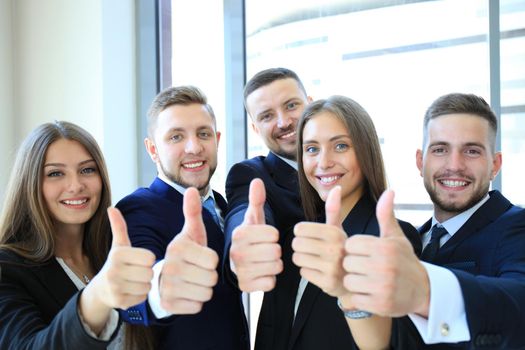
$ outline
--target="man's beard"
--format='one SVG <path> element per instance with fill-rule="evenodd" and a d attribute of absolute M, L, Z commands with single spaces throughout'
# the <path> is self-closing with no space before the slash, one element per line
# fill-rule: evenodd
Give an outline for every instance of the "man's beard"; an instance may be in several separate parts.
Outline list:
<path fill-rule="evenodd" d="M 160 167 L 163 172 L 168 179 L 173 182 L 185 188 L 193 187 L 197 187 L 193 184 L 191 184 L 184 181 L 181 176 L 176 175 L 166 170 L 163 165 L 162 162 L 159 162 Z M 210 166 L 209 170 L 209 174 L 205 184 L 197 188 L 200 192 L 207 189 L 210 183 L 210 180 L 214 173 L 216 169 L 216 165 L 213 167 Z"/>
<path fill-rule="evenodd" d="M 435 207 L 444 212 L 450 213 L 456 215 L 471 208 L 472 207 L 482 200 L 484 196 L 488 193 L 489 186 L 482 188 L 478 191 L 473 193 L 469 199 L 464 203 L 449 203 L 445 201 L 440 198 L 437 191 L 425 182 L 425 187 Z"/>

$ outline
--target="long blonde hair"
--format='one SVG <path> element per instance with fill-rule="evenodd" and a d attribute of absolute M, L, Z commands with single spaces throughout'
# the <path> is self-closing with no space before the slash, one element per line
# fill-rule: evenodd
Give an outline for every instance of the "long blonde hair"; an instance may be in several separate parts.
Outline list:
<path fill-rule="evenodd" d="M 22 143 L 18 151 L 7 189 L 2 213 L 0 217 L 0 249 L 10 250 L 32 262 L 39 263 L 46 261 L 53 257 L 56 242 L 54 225 L 42 194 L 43 170 L 46 152 L 51 144 L 60 139 L 65 139 L 77 141 L 85 148 L 95 161 L 102 181 L 102 190 L 100 204 L 92 218 L 86 223 L 83 244 L 83 251 L 88 257 L 94 270 L 98 272 L 105 262 L 111 242 L 111 234 L 109 222 L 106 211 L 111 204 L 110 185 L 106 165 L 101 151 L 95 139 L 86 131 L 77 125 L 63 121 L 57 121 L 53 123 L 46 123 L 33 130 Z"/>

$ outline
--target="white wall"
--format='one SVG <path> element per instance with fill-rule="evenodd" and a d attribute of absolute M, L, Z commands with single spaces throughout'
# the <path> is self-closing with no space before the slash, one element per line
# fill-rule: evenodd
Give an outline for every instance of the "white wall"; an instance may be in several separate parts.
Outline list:
<path fill-rule="evenodd" d="M 135 53 L 135 17 L 133 0 L 104 1 L 86 0 L 0 0 L 0 91 L 8 91 L 0 94 L 0 112 L 2 116 L 1 146 L 3 150 L 16 146 L 33 128 L 42 123 L 57 120 L 66 120 L 76 123 L 92 133 L 103 149 L 110 172 L 114 202 L 136 188 L 136 140 Z M 11 161 L 1 151 L 0 168 L 6 169 L 11 167 Z M 2 173 L 0 177 L 0 188 L 4 188 L 5 177 Z M 13 135 L 14 139 L 3 138 L 4 134 Z"/>
<path fill-rule="evenodd" d="M 12 39 L 12 24 L 11 17 L 12 7 L 11 0 L 0 0 L 0 199 L 2 199 L 4 194 L 6 184 L 8 180 L 10 168 L 8 165 L 12 163 L 13 159 L 14 147 L 13 98 L 12 58 L 13 54 Z"/>

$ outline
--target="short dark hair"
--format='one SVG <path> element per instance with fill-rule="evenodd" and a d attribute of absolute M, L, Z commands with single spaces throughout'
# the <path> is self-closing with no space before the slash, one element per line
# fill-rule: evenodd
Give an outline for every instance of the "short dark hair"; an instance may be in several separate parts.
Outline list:
<path fill-rule="evenodd" d="M 277 68 L 271 68 L 263 70 L 254 75 L 246 84 L 244 90 L 244 103 L 246 107 L 246 101 L 248 96 L 256 90 L 273 82 L 277 80 L 286 79 L 290 78 L 295 80 L 302 91 L 307 95 L 303 84 L 298 76 L 295 72 L 291 70 L 286 68 L 279 67 Z"/>
<path fill-rule="evenodd" d="M 207 109 L 215 124 L 216 121 L 214 112 L 212 108 L 208 103 L 206 95 L 198 88 L 190 85 L 183 86 L 171 87 L 160 92 L 154 99 L 147 113 L 148 127 L 148 136 L 152 138 L 158 115 L 167 108 L 173 105 L 180 105 L 201 104 Z"/>
<path fill-rule="evenodd" d="M 449 93 L 451 94 L 444 95 L 435 100 L 427 110 L 424 117 L 423 144 L 425 145 L 428 137 L 427 132 L 427 128 L 430 121 L 440 116 L 451 114 L 469 114 L 478 116 L 488 121 L 492 133 L 491 138 L 491 145 L 494 152 L 495 148 L 495 141 L 498 128 L 498 121 L 494 112 L 486 101 L 481 97 L 473 94 L 457 93 Z"/>

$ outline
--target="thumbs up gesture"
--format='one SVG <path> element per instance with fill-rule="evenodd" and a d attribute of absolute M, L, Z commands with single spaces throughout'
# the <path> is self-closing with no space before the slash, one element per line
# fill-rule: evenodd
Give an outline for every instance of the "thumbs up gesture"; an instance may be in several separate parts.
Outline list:
<path fill-rule="evenodd" d="M 343 262 L 343 266 L 347 274 L 344 278 L 344 286 L 350 292 L 351 296 L 345 299 L 349 305 L 342 306 L 366 310 L 378 315 L 394 317 L 398 317 L 411 313 L 417 313 L 424 317 L 428 316 L 429 297 L 430 293 L 428 277 L 425 269 L 419 260 L 394 215 L 393 206 L 394 192 L 387 190 L 382 195 L 377 203 L 376 214 L 380 230 L 380 237 L 365 235 L 355 235 L 347 239 L 345 246 L 347 254 Z"/>
<path fill-rule="evenodd" d="M 342 263 L 344 256 L 344 243 L 347 236 L 341 227 L 342 221 L 340 213 L 341 201 L 341 188 L 338 186 L 332 189 L 328 195 L 325 203 L 326 223 L 303 222 L 296 224 L 294 231 L 295 237 L 292 243 L 292 247 L 294 251 L 292 258 L 293 262 L 299 267 L 301 276 L 321 289 L 326 293 L 333 296 L 338 297 L 346 293 L 342 283 L 344 274 Z"/>
<path fill-rule="evenodd" d="M 146 249 L 132 247 L 128 235 L 125 221 L 118 209 L 114 208 L 108 208 L 108 214 L 113 236 L 112 246 L 105 263 L 102 268 L 86 287 L 80 297 L 79 310 L 84 320 L 95 333 L 100 332 L 108 319 L 110 311 L 114 308 L 126 309 L 145 300 L 151 287 L 151 280 L 153 276 L 152 266 L 155 260 L 154 254 Z"/>
<path fill-rule="evenodd" d="M 160 288 L 161 306 L 167 311 L 174 314 L 194 314 L 200 312 L 204 303 L 212 299 L 213 288 L 218 282 L 218 274 L 216 270 L 219 260 L 217 253 L 212 249 L 207 247 L 207 239 L 206 230 L 202 218 L 202 206 L 197 188 L 189 188 L 184 192 L 183 209 L 185 222 L 181 231 L 170 243 L 167 248 L 160 277 Z"/>
<path fill-rule="evenodd" d="M 132 247 L 128 237 L 126 224 L 119 210 L 115 208 L 108 208 L 108 214 L 111 226 L 113 237 L 112 245 L 106 261 L 103 267 L 86 288 L 86 292 L 91 293 L 92 289 L 100 301 L 110 308 L 120 308 L 124 309 L 137 304 L 145 300 L 151 287 L 150 281 L 153 275 L 152 269 L 155 259 L 154 254 L 145 249 Z"/>
<path fill-rule="evenodd" d="M 245 215 L 243 223 L 236 228 L 232 234 L 232 244 L 230 250 L 230 266 L 237 277 L 240 289 L 245 292 L 264 291 L 270 291 L 275 287 L 276 279 L 276 275 L 282 271 L 283 265 L 281 258 L 281 248 L 278 242 L 279 237 L 279 233 L 275 227 L 265 224 L 264 206 L 266 194 L 263 181 L 259 179 L 253 179 L 250 185 L 249 196 L 249 203 Z"/>

